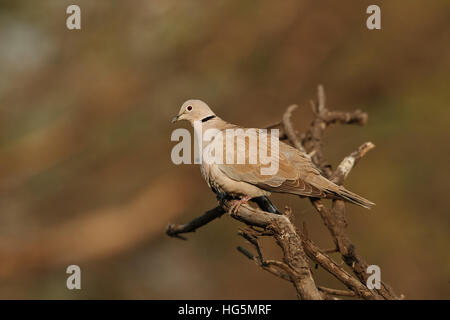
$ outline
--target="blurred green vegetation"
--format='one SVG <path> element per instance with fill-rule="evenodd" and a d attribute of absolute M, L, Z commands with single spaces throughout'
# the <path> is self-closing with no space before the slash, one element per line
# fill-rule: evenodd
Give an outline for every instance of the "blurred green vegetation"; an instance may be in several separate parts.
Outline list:
<path fill-rule="evenodd" d="M 188 97 L 206 100 L 223 119 L 246 127 L 261 127 L 278 120 L 288 104 L 297 103 L 303 107 L 294 116 L 298 131 L 306 129 L 311 118 L 309 103 L 319 82 L 325 85 L 329 109 L 350 110 L 358 108 L 370 113 L 366 127 L 335 127 L 326 132 L 326 154 L 334 165 L 363 142 L 372 140 L 377 146 L 350 175 L 346 187 L 378 203 L 371 212 L 349 205 L 349 233 L 367 262 L 381 266 L 383 279 L 408 298 L 450 298 L 450 229 L 449 164 L 450 1 L 383 1 L 350 0 L 346 2 L 301 0 L 244 2 L 240 1 L 121 1 L 3 0 L 0 5 L 0 242 L 0 298 L 134 298 L 163 299 L 232 298 L 295 299 L 291 286 L 258 269 L 234 249 L 243 242 L 236 234 L 238 223 L 225 217 L 190 235 L 186 243 L 164 236 L 164 229 L 168 222 L 184 222 L 215 205 L 215 198 L 202 179 L 195 165 L 176 166 L 170 161 L 172 117 Z M 311 235 L 324 249 L 332 246 L 327 230 L 307 202 L 294 197 L 274 195 L 276 204 L 293 206 L 298 222 L 307 221 Z M 82 291 L 74 292 L 65 289 L 65 267 L 77 263 L 82 269 Z M 382 31 L 367 31 L 365 10 L 369 4 L 379 4 L 382 11 Z M 65 25 L 67 5 L 78 4 L 82 12 L 82 31 L 68 31 Z M 335 280 L 321 270 L 316 271 L 321 285 L 338 286 Z M 264 243 L 264 253 L 269 257 L 280 257 L 274 243 Z"/>

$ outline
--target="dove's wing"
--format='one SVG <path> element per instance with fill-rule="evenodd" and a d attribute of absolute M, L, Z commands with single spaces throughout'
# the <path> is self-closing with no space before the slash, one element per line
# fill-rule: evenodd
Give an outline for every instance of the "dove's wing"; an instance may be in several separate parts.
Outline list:
<path fill-rule="evenodd" d="M 234 144 L 234 150 L 224 144 L 224 155 L 234 153 L 234 160 L 232 164 L 228 164 L 224 159 L 224 164 L 217 164 L 218 168 L 228 177 L 233 180 L 241 182 L 245 182 L 256 186 L 264 190 L 275 192 L 288 193 L 312 197 L 324 197 L 326 194 L 325 190 L 328 184 L 333 184 L 321 176 L 319 171 L 310 160 L 298 150 L 280 141 L 279 144 L 279 153 L 275 152 L 272 157 L 271 152 L 270 137 L 268 134 L 267 143 L 259 144 L 260 133 L 257 129 L 255 134 L 258 140 L 258 156 L 255 163 L 250 162 L 249 142 L 251 138 L 239 139 L 235 139 Z M 265 164 L 261 162 L 260 157 L 261 153 L 268 156 L 272 161 L 278 161 L 278 169 L 271 175 L 262 174 L 261 169 L 270 167 L 270 164 Z M 245 161 L 241 164 L 237 163 L 237 153 L 241 154 L 245 150 Z"/>

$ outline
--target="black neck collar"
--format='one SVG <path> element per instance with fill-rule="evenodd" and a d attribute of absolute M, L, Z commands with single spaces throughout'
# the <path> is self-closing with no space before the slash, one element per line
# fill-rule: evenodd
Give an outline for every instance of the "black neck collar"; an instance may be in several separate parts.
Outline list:
<path fill-rule="evenodd" d="M 212 116 L 208 116 L 204 118 L 201 120 L 203 123 L 215 118 L 217 117 L 214 115 L 210 115 Z"/>

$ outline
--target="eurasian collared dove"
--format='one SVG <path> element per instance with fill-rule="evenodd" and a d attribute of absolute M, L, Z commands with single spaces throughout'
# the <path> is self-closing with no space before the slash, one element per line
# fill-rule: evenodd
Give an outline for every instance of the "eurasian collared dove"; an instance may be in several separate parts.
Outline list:
<path fill-rule="evenodd" d="M 372 202 L 335 184 L 323 176 L 307 155 L 280 140 L 276 156 L 278 168 L 272 175 L 262 174 L 261 170 L 263 166 L 260 162 L 252 163 L 249 159 L 250 152 L 245 152 L 245 163 L 237 163 L 233 161 L 214 162 L 202 161 L 201 166 L 202 175 L 212 190 L 220 197 L 230 196 L 235 199 L 231 210 L 237 210 L 241 204 L 251 200 L 257 203 L 263 210 L 275 213 L 280 213 L 267 197 L 273 192 L 294 194 L 303 197 L 341 199 L 368 208 L 374 205 Z M 223 153 L 228 155 L 229 151 L 223 139 L 219 141 L 218 134 L 224 134 L 232 129 L 239 129 L 248 130 L 229 123 L 216 116 L 206 103 L 200 100 L 188 100 L 182 106 L 178 114 L 171 121 L 187 120 L 193 125 L 197 135 L 202 139 L 202 146 L 205 151 L 220 142 L 223 147 Z M 202 135 L 210 129 L 215 129 L 216 135 L 209 139 L 204 140 Z M 271 147 L 258 144 L 259 152 L 271 152 Z M 261 129 L 253 129 L 252 133 L 261 139 Z M 239 142 L 233 142 L 235 150 L 239 150 L 235 144 Z M 247 140 L 245 136 L 243 140 L 246 147 Z M 265 141 L 270 140 L 269 136 Z M 269 150 L 259 150 L 265 148 Z"/>

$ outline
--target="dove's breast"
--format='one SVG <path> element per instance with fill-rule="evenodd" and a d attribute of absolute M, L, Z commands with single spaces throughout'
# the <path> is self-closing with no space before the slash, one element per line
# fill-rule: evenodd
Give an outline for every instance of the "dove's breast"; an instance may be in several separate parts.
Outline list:
<path fill-rule="evenodd" d="M 217 193 L 224 194 L 236 197 L 246 196 L 250 196 L 251 198 L 263 196 L 269 196 L 270 192 L 261 189 L 251 184 L 241 181 L 237 181 L 230 178 L 222 172 L 216 164 L 202 164 L 201 167 L 202 174 L 211 189 Z"/>
<path fill-rule="evenodd" d="M 240 180 L 236 180 L 231 178 L 218 167 L 217 163 L 221 163 L 221 166 L 226 166 L 224 163 L 226 159 L 226 150 L 221 154 L 215 155 L 216 150 L 223 150 L 222 140 L 216 139 L 216 136 L 212 141 L 203 146 L 203 155 L 201 167 L 201 171 L 204 178 L 211 189 L 218 194 L 234 196 L 235 197 L 248 196 L 252 198 L 257 197 L 270 195 L 270 192 L 261 189 L 253 184 Z"/>

